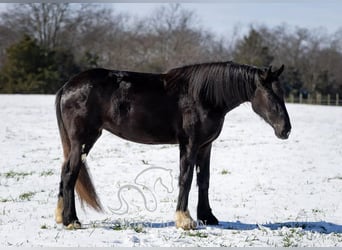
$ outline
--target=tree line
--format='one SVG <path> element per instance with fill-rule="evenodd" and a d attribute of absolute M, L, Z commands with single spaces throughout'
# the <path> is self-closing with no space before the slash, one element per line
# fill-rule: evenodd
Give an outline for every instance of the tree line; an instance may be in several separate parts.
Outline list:
<path fill-rule="evenodd" d="M 29 3 L 27 4 L 9 4 L 8 9 L 0 14 L 0 93 L 54 93 L 72 76 L 83 70 L 96 67 L 147 72 L 162 72 L 173 67 L 200 62 L 232 60 L 241 63 L 264 67 L 271 65 L 278 66 L 285 63 L 286 69 L 281 78 L 287 94 L 306 95 L 310 93 L 331 94 L 339 93 L 342 97 L 342 27 L 331 35 L 317 29 L 312 30 L 305 28 L 288 26 L 284 24 L 271 28 L 262 25 L 249 27 L 249 31 L 242 36 L 239 31 L 239 26 L 235 26 L 235 32 L 228 37 L 216 35 L 198 25 L 198 18 L 195 13 L 175 3 L 158 7 L 149 17 L 139 18 L 118 12 L 106 5 L 61 3 Z"/>

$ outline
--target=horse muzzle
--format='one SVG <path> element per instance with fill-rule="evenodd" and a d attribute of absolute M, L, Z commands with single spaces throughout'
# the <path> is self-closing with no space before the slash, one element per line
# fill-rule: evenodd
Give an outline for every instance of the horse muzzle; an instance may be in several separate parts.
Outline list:
<path fill-rule="evenodd" d="M 284 139 L 282 140 L 288 139 L 289 136 L 291 132 L 291 126 L 281 129 L 275 129 L 275 133 L 276 135 L 279 139 Z"/>

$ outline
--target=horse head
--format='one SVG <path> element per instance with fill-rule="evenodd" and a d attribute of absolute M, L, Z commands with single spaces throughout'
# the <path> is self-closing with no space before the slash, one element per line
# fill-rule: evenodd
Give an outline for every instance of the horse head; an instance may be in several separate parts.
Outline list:
<path fill-rule="evenodd" d="M 259 78 L 256 84 L 256 89 L 254 95 L 251 100 L 253 110 L 267 122 L 274 130 L 277 137 L 281 139 L 287 139 L 291 131 L 291 125 L 288 113 L 285 106 L 284 97 L 284 93 L 282 88 L 279 82 L 279 77 L 285 68 L 283 64 L 279 69 L 273 72 L 271 66 L 267 69 L 262 71 L 259 75 Z"/>
<path fill-rule="evenodd" d="M 174 191 L 173 180 L 172 169 L 164 169 L 163 167 L 163 171 L 160 172 L 164 174 L 160 176 L 159 177 L 155 183 L 155 186 L 156 184 L 159 179 L 160 184 L 166 189 L 168 193 L 172 193 Z"/>

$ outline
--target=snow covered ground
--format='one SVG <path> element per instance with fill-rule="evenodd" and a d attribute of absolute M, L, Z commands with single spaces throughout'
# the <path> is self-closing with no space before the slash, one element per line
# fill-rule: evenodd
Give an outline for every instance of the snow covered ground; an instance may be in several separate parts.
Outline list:
<path fill-rule="evenodd" d="M 293 127 L 289 140 L 282 141 L 275 137 L 272 129 L 253 113 L 249 104 L 242 105 L 227 115 L 223 131 L 214 144 L 212 155 L 210 197 L 213 212 L 221 222 L 219 226 L 200 226 L 198 230 L 186 231 L 176 229 L 173 222 L 178 190 L 177 184 L 178 172 L 178 147 L 170 145 L 150 146 L 127 142 L 105 132 L 96 144 L 87 160 L 96 187 L 105 210 L 104 214 L 87 209 L 83 210 L 77 201 L 78 215 L 85 229 L 74 231 L 67 230 L 53 221 L 62 159 L 62 152 L 55 118 L 54 96 L 0 95 L 0 246 L 107 246 L 257 246 L 342 246 L 342 108 L 287 104 Z M 196 218 L 197 191 L 194 178 L 189 205 L 190 213 Z M 121 201 L 123 205 L 118 211 Z"/>

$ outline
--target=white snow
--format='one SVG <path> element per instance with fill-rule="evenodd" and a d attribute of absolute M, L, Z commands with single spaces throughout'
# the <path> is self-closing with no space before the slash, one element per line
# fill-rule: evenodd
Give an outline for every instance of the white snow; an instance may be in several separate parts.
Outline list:
<path fill-rule="evenodd" d="M 56 204 L 62 158 L 62 151 L 55 117 L 54 96 L 24 95 L 0 95 L 0 246 L 70 246 L 74 247 L 151 246 L 319 246 L 326 247 L 342 245 L 342 107 L 298 105 L 287 104 L 292 123 L 292 132 L 288 140 L 283 141 L 276 138 L 272 129 L 253 112 L 249 104 L 243 104 L 228 114 L 222 133 L 214 143 L 211 161 L 210 199 L 213 212 L 220 221 L 220 226 L 200 226 L 197 230 L 185 231 L 176 229 L 173 222 L 178 192 L 177 182 L 179 153 L 177 146 L 167 145 L 153 146 L 131 143 L 104 132 L 87 158 L 88 165 L 98 192 L 105 209 L 105 213 L 97 213 L 86 207 L 84 211 L 77 200 L 78 216 L 85 229 L 73 231 L 67 230 L 54 222 L 54 211 Z M 196 218 L 197 190 L 195 177 L 190 195 L 189 208 L 191 215 Z M 127 209 L 127 213 L 119 216 L 120 201 L 117 195 L 120 189 L 121 209 Z M 164 171 L 159 168 L 171 169 Z"/>

